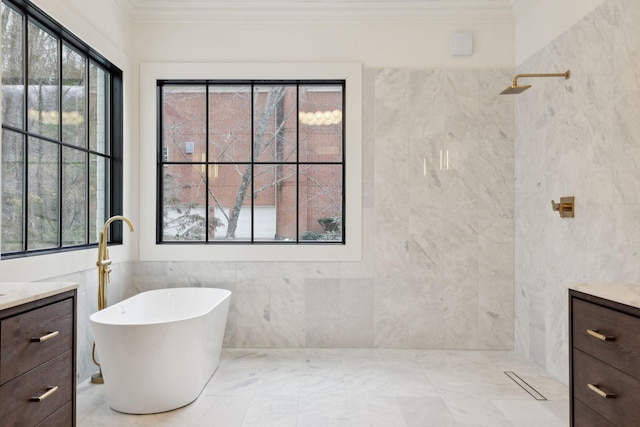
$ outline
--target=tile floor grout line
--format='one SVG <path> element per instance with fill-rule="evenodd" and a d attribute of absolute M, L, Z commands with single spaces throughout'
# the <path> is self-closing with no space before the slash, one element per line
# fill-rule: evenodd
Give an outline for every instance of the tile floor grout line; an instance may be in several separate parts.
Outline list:
<path fill-rule="evenodd" d="M 546 401 L 547 399 L 533 387 L 526 382 L 513 371 L 504 371 L 505 375 L 506 375 L 536 400 L 539 401 Z"/>

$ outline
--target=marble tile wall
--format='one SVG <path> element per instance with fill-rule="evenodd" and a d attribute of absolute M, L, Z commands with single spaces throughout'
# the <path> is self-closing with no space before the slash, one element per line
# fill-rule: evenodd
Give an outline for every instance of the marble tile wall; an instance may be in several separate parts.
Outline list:
<path fill-rule="evenodd" d="M 226 347 L 344 347 L 490 349 L 511 349 L 513 345 L 513 122 L 514 100 L 497 95 L 510 81 L 512 70 L 443 70 L 365 69 L 364 76 L 363 206 L 364 248 L 363 262 L 295 263 L 140 262 L 132 269 L 135 292 L 166 286 L 215 286 L 232 290 L 233 297 L 225 343 Z"/>
<path fill-rule="evenodd" d="M 568 341 L 567 284 L 573 282 L 640 282 L 640 57 L 640 3 L 636 0 L 609 0 L 519 67 L 518 72 L 562 72 L 571 68 L 571 80 L 539 79 L 530 81 L 533 87 L 516 98 L 515 169 L 515 309 L 515 348 L 558 378 L 568 381 Z M 561 219 L 557 212 L 552 212 L 550 202 L 563 196 L 576 196 L 575 219 Z"/>
<path fill-rule="evenodd" d="M 508 350 L 513 348 L 514 307 L 513 161 L 514 100 L 497 95 L 510 82 L 513 70 L 450 70 L 366 69 L 364 73 L 363 208 L 364 250 L 362 262 L 133 262 L 115 265 L 108 298 L 110 303 L 149 289 L 182 286 L 221 287 L 233 292 L 224 345 L 230 347 L 297 348 L 375 348 L 480 349 Z M 91 361 L 91 336 L 87 318 L 95 309 L 97 273 L 93 269 L 55 280 L 76 280 L 81 283 L 79 310 L 79 380 L 96 371 Z"/>

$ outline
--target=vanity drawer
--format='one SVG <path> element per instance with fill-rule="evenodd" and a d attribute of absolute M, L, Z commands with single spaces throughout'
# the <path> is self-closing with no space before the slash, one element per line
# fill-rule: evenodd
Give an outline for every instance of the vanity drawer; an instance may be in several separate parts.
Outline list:
<path fill-rule="evenodd" d="M 3 425 L 33 426 L 42 421 L 67 403 L 72 402 L 73 394 L 73 378 L 72 365 L 73 350 L 67 352 L 5 384 L 0 387 L 0 417 Z M 52 385 L 59 388 L 41 401 L 30 401 L 32 397 L 42 396 Z"/>
<path fill-rule="evenodd" d="M 617 427 L 577 399 L 573 399 L 573 424 L 571 425 L 582 427 Z"/>
<path fill-rule="evenodd" d="M 67 427 L 73 425 L 73 405 L 71 401 L 41 422 L 36 425 L 36 427 Z"/>
<path fill-rule="evenodd" d="M 574 350 L 572 397 L 580 401 L 615 425 L 640 425 L 640 405 L 638 405 L 638 397 L 640 393 L 640 381 L 578 350 Z M 614 398 L 605 398 L 589 388 L 589 384 L 597 385 L 602 391 L 615 394 Z"/>
<path fill-rule="evenodd" d="M 573 346 L 635 377 L 640 379 L 640 341 L 638 333 L 640 329 L 640 318 L 625 314 L 600 305 L 574 298 L 572 299 L 573 319 L 572 335 Z M 612 339 L 606 341 L 588 334 L 589 329 Z"/>
<path fill-rule="evenodd" d="M 0 385 L 73 348 L 74 334 L 74 300 L 70 298 L 46 306 L 0 320 Z M 51 337 L 40 342 L 31 341 L 35 338 L 46 337 L 49 333 Z M 57 332 L 57 335 L 51 334 Z"/>

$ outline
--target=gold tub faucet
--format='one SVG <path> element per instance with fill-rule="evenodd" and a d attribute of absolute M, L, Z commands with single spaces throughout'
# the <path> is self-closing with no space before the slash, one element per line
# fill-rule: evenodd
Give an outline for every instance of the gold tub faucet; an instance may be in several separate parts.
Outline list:
<path fill-rule="evenodd" d="M 96 263 L 98 270 L 98 311 L 107 307 L 106 294 L 106 285 L 109 280 L 109 274 L 111 271 L 110 265 L 112 262 L 109 257 L 107 246 L 107 239 L 108 227 L 112 222 L 120 220 L 128 224 L 131 232 L 135 231 L 132 222 L 126 217 L 119 214 L 108 219 L 105 223 L 102 232 L 100 232 L 98 242 L 98 259 Z M 95 341 L 92 348 L 92 358 L 94 363 L 100 367 L 99 372 L 92 375 L 91 380 L 92 383 L 100 384 L 104 383 L 104 379 L 102 373 L 100 365 L 96 358 L 95 349 Z"/>
<path fill-rule="evenodd" d="M 120 220 L 128 224 L 131 232 L 134 232 L 134 227 L 131 221 L 126 216 L 118 215 L 110 218 L 104 223 L 103 231 L 99 234 L 98 251 L 98 260 L 96 264 L 98 268 L 98 310 L 102 310 L 107 306 L 106 295 L 106 285 L 109 280 L 109 274 L 111 271 L 110 265 L 112 262 L 109 258 L 109 253 L 107 247 L 107 239 L 108 227 L 112 222 Z"/>

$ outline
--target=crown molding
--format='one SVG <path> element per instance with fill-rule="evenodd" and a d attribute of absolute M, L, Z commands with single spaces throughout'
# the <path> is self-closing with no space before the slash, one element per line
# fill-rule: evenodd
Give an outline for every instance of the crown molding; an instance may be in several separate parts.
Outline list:
<path fill-rule="evenodd" d="M 514 17 L 512 8 L 508 1 L 496 1 L 476 0 L 449 2 L 385 1 L 330 1 L 324 2 L 302 1 L 208 1 L 172 1 L 154 2 L 147 0 L 114 0 L 131 16 L 133 23 L 290 23 L 312 22 L 331 23 L 381 23 L 400 22 L 475 24 L 482 23 L 514 23 Z"/>
<path fill-rule="evenodd" d="M 120 7 L 120 8 L 126 15 L 130 17 L 134 15 L 136 8 L 133 2 L 134 0 L 113 0 L 116 5 Z"/>

